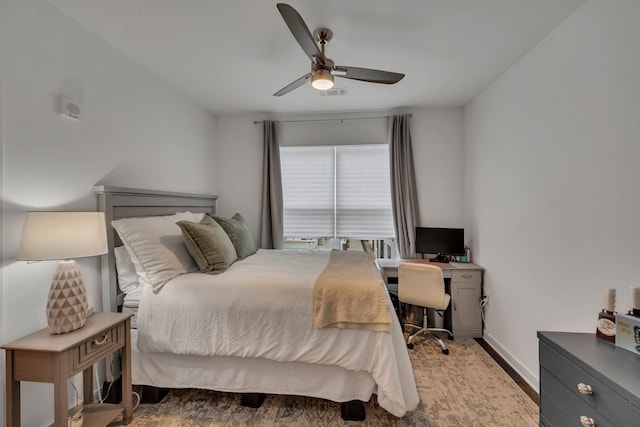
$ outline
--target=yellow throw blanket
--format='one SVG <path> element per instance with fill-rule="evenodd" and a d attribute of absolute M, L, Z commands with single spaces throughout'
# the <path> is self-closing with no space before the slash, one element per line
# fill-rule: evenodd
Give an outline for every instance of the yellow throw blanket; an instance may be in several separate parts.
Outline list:
<path fill-rule="evenodd" d="M 391 317 L 389 313 L 389 299 L 386 287 L 370 255 L 366 253 L 333 250 L 328 264 L 318 277 L 314 286 L 314 308 L 315 328 L 339 328 L 360 329 L 386 332 L 391 333 Z"/>

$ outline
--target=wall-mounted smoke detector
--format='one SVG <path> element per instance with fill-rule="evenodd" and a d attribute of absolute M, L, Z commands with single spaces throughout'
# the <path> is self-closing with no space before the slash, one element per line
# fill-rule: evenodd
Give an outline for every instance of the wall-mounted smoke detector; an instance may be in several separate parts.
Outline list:
<path fill-rule="evenodd" d="M 341 88 L 334 88 L 327 90 L 323 91 L 319 91 L 320 96 L 343 96 L 347 94 L 348 90 L 345 86 Z"/>
<path fill-rule="evenodd" d="M 59 100 L 58 113 L 62 116 L 71 119 L 76 120 L 80 119 L 81 110 L 81 106 L 78 102 L 71 99 L 63 96 L 59 96 Z"/>

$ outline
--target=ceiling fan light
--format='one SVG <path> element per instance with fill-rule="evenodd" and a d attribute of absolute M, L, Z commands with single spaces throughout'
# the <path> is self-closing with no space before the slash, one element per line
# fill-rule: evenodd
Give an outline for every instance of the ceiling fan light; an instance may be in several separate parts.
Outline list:
<path fill-rule="evenodd" d="M 334 84 L 333 76 L 329 70 L 323 69 L 318 69 L 312 74 L 311 81 L 312 87 L 318 90 L 327 90 L 332 88 Z"/>

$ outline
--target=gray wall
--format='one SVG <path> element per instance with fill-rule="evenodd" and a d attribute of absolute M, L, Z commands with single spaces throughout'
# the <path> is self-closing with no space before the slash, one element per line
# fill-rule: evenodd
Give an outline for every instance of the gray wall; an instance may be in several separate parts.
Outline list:
<path fill-rule="evenodd" d="M 630 286 L 638 286 L 637 265 L 640 258 L 640 200 L 637 187 L 640 180 L 640 25 L 640 2 L 620 0 L 603 2 L 594 0 L 586 3 L 471 103 L 465 110 L 465 149 L 467 228 L 473 231 L 473 254 L 476 262 L 486 268 L 485 289 L 490 298 L 486 316 L 486 337 L 520 372 L 535 388 L 539 384 L 536 330 L 562 330 L 595 333 L 597 314 L 603 307 L 605 288 L 614 286 L 618 293 L 617 311 L 626 312 L 630 307 Z"/>
<path fill-rule="evenodd" d="M 70 20 L 43 0 L 5 0 L 0 3 L 0 80 L 4 82 L 3 119 L 4 142 L 2 160 L 3 242 L 0 336 L 4 343 L 46 326 L 45 305 L 56 262 L 28 263 L 15 261 L 25 210 L 96 210 L 96 198 L 92 191 L 92 185 L 101 184 L 202 193 L 217 193 L 215 143 L 215 117 L 184 97 Z M 51 385 L 24 383 L 22 388 L 23 426 L 48 426 L 53 418 L 53 398 Z M 98 257 L 78 261 L 84 277 L 91 306 L 101 308 Z M 57 95 L 64 95 L 77 99 L 83 106 L 81 121 L 73 121 L 57 115 Z"/>

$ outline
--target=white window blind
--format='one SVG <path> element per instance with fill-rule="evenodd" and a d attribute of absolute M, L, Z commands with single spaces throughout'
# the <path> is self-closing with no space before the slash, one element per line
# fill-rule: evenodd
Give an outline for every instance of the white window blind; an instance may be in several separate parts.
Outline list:
<path fill-rule="evenodd" d="M 394 232 L 391 205 L 388 145 L 378 145 L 281 147 L 281 159 L 284 211 L 284 237 L 375 239 L 394 238 Z"/>

